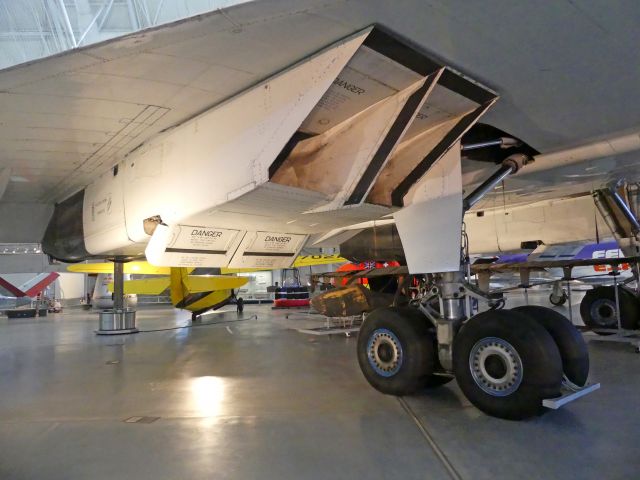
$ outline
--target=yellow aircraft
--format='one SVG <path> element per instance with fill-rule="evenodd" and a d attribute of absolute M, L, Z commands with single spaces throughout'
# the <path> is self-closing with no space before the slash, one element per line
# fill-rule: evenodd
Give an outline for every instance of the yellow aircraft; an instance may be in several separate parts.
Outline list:
<path fill-rule="evenodd" d="M 243 272 L 256 271 L 256 269 L 228 269 L 169 267 L 156 267 L 145 261 L 131 261 L 123 264 L 125 274 L 136 274 L 159 275 L 159 278 L 148 278 L 124 281 L 124 294 L 140 294 L 159 295 L 169 288 L 172 303 L 175 308 L 185 309 L 192 312 L 192 320 L 196 320 L 198 316 L 209 310 L 214 310 L 227 304 L 235 297 L 234 290 L 246 284 L 250 278 L 228 275 Z M 316 265 L 348 262 L 337 255 L 308 255 L 298 257 L 294 263 L 294 267 L 302 267 Z M 113 273 L 113 263 L 84 263 L 74 264 L 67 267 L 68 271 L 78 273 Z M 113 292 L 113 283 L 108 289 Z"/>
<path fill-rule="evenodd" d="M 198 316 L 209 310 L 214 310 L 228 304 L 234 297 L 234 290 L 242 286 L 248 282 L 249 278 L 227 275 L 209 275 L 207 271 L 218 271 L 213 269 L 198 269 L 200 274 L 193 274 L 195 268 L 167 267 L 155 267 L 145 262 L 130 262 L 124 264 L 124 273 L 160 275 L 156 277 L 124 281 L 124 294 L 137 294 L 160 295 L 169 288 L 172 305 L 176 308 L 185 309 L 192 312 L 192 320 L 196 320 Z M 83 273 L 113 273 L 113 263 L 89 263 L 70 265 L 67 269 L 72 272 Z M 113 284 L 109 284 L 109 291 L 113 292 Z"/>

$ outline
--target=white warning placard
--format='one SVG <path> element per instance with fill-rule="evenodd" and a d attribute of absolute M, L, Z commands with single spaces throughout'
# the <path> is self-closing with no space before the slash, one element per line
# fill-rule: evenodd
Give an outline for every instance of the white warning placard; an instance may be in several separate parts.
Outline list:
<path fill-rule="evenodd" d="M 243 240 L 232 259 L 230 263 L 230 268 L 285 268 L 291 266 L 297 255 L 304 245 L 308 235 L 271 232 L 247 232 Z"/>
<path fill-rule="evenodd" d="M 211 227 L 179 225 L 173 228 L 173 237 L 170 241 L 167 247 L 167 251 L 199 251 L 210 254 L 225 254 L 229 249 L 230 245 L 238 234 L 238 230 L 233 230 Z"/>
<path fill-rule="evenodd" d="M 245 232 L 237 230 L 224 229 L 206 226 L 176 225 L 172 226 L 158 226 L 151 239 L 145 252 L 148 261 L 154 265 L 163 266 L 188 267 L 226 267 L 241 240 Z"/>

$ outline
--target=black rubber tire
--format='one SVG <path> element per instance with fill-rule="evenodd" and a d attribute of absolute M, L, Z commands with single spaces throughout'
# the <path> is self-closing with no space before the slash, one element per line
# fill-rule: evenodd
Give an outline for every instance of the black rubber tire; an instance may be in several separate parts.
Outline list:
<path fill-rule="evenodd" d="M 398 395 L 410 395 L 425 386 L 434 369 L 434 358 L 433 345 L 429 332 L 429 320 L 414 308 L 408 307 L 385 307 L 375 310 L 367 316 L 358 334 L 357 353 L 360 367 L 365 377 L 372 387 L 385 394 Z M 385 329 L 393 333 L 398 339 L 402 353 L 399 370 L 391 376 L 384 376 L 376 372 L 369 359 L 369 342 L 379 329 Z"/>
<path fill-rule="evenodd" d="M 471 403 L 487 414 L 504 419 L 519 420 L 531 417 L 543 412 L 542 399 L 559 397 L 562 380 L 562 361 L 558 348 L 550 334 L 540 325 L 523 314 L 508 310 L 490 310 L 474 316 L 462 326 L 454 341 L 453 350 L 453 367 L 456 378 L 461 389 Z M 519 384 L 512 393 L 499 395 L 488 393 L 479 386 L 473 376 L 470 361 L 474 347 L 482 341 L 491 341 L 492 338 L 502 342 L 507 342 L 514 349 L 521 361 L 522 367 L 519 371 Z"/>
<path fill-rule="evenodd" d="M 580 312 L 583 322 L 589 327 L 594 329 L 601 328 L 617 328 L 618 326 L 615 314 L 615 291 L 613 286 L 598 286 L 593 289 L 588 291 L 583 298 L 580 305 Z M 625 329 L 637 329 L 639 325 L 640 311 L 640 302 L 636 296 L 631 292 L 624 288 L 618 286 L 621 326 Z M 605 300 L 604 306 L 608 311 L 612 311 L 612 314 L 606 317 L 602 316 L 597 317 L 593 315 L 593 309 L 598 307 L 596 302 Z"/>
<path fill-rule="evenodd" d="M 560 313 L 547 307 L 530 305 L 517 307 L 512 310 L 526 315 L 544 327 L 554 340 L 559 350 L 562 361 L 564 375 L 574 384 L 582 387 L 586 384 L 589 372 L 589 355 L 587 346 L 582 335 L 574 325 Z"/>
<path fill-rule="evenodd" d="M 549 296 L 549 301 L 552 305 L 557 306 L 561 306 L 565 304 L 567 300 L 567 295 L 563 293 L 560 297 L 556 297 L 552 292 Z"/>

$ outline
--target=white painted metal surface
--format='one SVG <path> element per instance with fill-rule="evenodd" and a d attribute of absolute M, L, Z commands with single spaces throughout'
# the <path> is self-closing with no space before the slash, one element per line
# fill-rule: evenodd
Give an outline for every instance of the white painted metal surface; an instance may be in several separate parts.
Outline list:
<path fill-rule="evenodd" d="M 447 86 L 436 86 L 443 68 L 385 34 L 368 28 L 333 44 L 197 116 L 148 140 L 85 189 L 83 207 L 85 247 L 92 255 L 139 255 L 145 243 L 147 260 L 158 265 L 279 268 L 289 266 L 310 235 L 388 217 L 397 207 L 371 204 L 368 194 L 406 134 L 418 138 L 424 131 L 438 130 L 435 140 L 421 145 L 423 151 L 414 158 L 418 161 L 446 137 L 467 110 L 478 103 L 461 101 Z M 106 150 L 127 144 L 130 134 L 121 132 Z M 461 183 L 445 185 L 461 196 Z M 457 174 L 460 178 L 459 147 L 455 147 Z M 157 115 L 160 110 L 147 108 L 147 119 Z M 387 52 L 379 39 L 396 46 Z M 409 59 L 418 54 L 423 64 Z M 442 175 L 438 167 L 433 167 L 433 175 Z M 149 225 L 157 225 L 151 239 Z M 357 189 L 357 201 L 348 201 Z M 438 91 L 432 102 L 429 94 Z M 407 201 L 416 201 L 414 192 Z"/>
<path fill-rule="evenodd" d="M 315 190 L 314 184 L 320 186 L 320 177 L 328 184 L 322 192 L 332 196 L 332 200 L 324 205 L 308 211 L 309 213 L 333 211 L 341 208 L 350 195 L 388 133 L 398 115 L 411 95 L 424 84 L 425 78 L 394 94 L 359 113 L 351 122 L 345 121 L 326 135 L 315 140 L 309 149 L 315 154 L 318 150 L 318 143 L 323 145 L 321 153 L 312 157 L 312 161 L 303 163 L 298 168 L 303 171 L 296 178 L 304 177 L 304 171 L 312 170 L 316 173 L 307 184 L 298 181 L 286 183 L 296 186 Z M 277 176 L 272 180 L 277 183 L 285 183 L 281 179 Z M 293 154 L 290 161 L 301 163 Z"/>
<path fill-rule="evenodd" d="M 111 172 L 108 172 L 87 187 L 84 194 L 83 219 L 85 247 L 89 253 L 96 254 L 106 251 L 116 250 L 131 244 L 127 235 L 125 222 L 123 179 L 123 175 L 115 175 Z M 138 247 L 138 252 L 143 251 Z"/>
<path fill-rule="evenodd" d="M 478 216 L 478 210 L 469 212 L 465 217 L 471 253 L 510 251 L 521 249 L 521 241 L 541 241 L 548 245 L 570 242 L 578 240 L 595 241 L 600 236 L 608 234 L 607 226 L 597 213 L 591 196 L 587 194 L 578 197 L 536 202 L 529 205 L 509 206 L 503 207 L 496 197 L 495 208 L 488 210 L 482 210 L 482 216 Z"/>
<path fill-rule="evenodd" d="M 322 96 L 367 35 L 366 31 L 338 43 L 266 81 L 149 142 L 131 154 L 120 166 L 124 177 L 127 233 L 133 241 L 147 241 L 142 220 L 158 215 L 169 225 L 179 224 L 188 219 L 248 193 L 268 180 L 268 167 Z M 210 222 L 198 226 L 226 227 Z"/>
<path fill-rule="evenodd" d="M 455 144 L 428 172 L 408 195 L 409 205 L 395 213 L 394 217 L 405 253 L 410 273 L 423 273 L 456 271 L 460 269 L 461 228 L 462 220 L 462 192 L 459 144 Z"/>
<path fill-rule="evenodd" d="M 275 232 L 247 232 L 229 264 L 229 268 L 267 268 L 272 269 L 283 268 L 291 266 L 296 257 L 301 250 L 307 238 L 307 235 L 300 235 Z"/>
<path fill-rule="evenodd" d="M 548 399 L 544 399 L 542 402 L 543 406 L 552 409 L 556 410 L 560 408 L 564 405 L 593 392 L 600 388 L 600 383 L 596 383 L 594 384 L 590 384 L 576 391 L 567 391 L 561 396 L 557 398 Z"/>
<path fill-rule="evenodd" d="M 157 225 L 151 239 L 146 247 L 145 254 L 148 261 L 155 265 L 162 266 L 215 266 L 226 265 L 230 262 L 246 231 L 190 225 L 175 225 L 170 227 L 165 225 Z"/>

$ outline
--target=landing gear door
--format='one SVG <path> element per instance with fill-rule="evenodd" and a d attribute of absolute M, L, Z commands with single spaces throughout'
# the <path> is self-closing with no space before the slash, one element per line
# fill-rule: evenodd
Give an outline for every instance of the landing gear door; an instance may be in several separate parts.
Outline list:
<path fill-rule="evenodd" d="M 443 155 L 411 189 L 404 198 L 405 207 L 394 214 L 395 221 L 405 253 L 410 273 L 426 273 L 456 271 L 460 270 L 461 238 L 463 207 L 460 153 L 460 145 L 458 141 Z"/>

